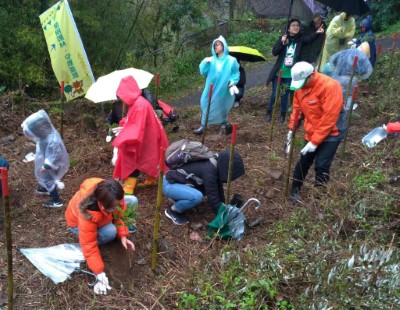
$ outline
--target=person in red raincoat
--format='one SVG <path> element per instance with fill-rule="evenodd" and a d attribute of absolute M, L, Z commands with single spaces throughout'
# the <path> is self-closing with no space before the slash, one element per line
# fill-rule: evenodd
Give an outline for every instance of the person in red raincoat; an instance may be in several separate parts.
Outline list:
<path fill-rule="evenodd" d="M 145 185 L 155 184 L 158 173 L 158 167 L 160 156 L 160 147 L 166 149 L 169 144 L 167 136 L 163 126 L 155 113 L 151 103 L 142 96 L 142 92 L 133 77 L 129 76 L 122 79 L 117 90 L 117 97 L 129 107 L 127 116 L 121 120 L 120 124 L 123 128 L 113 142 L 113 146 L 118 149 L 118 154 L 113 175 L 113 178 L 124 180 L 124 190 L 126 194 L 133 194 L 136 184 L 139 172 L 146 173 L 146 178 Z"/>

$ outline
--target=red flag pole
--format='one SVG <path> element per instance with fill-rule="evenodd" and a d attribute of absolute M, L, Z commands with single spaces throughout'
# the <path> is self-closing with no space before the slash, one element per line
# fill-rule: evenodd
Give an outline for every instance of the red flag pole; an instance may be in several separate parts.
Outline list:
<path fill-rule="evenodd" d="M 165 148 L 160 148 L 159 174 L 159 175 L 158 179 L 157 202 L 155 216 L 155 222 L 153 234 L 153 242 L 152 261 L 151 268 L 154 272 L 155 271 L 157 262 L 158 242 L 158 237 L 160 222 L 160 212 L 162 201 L 162 188 L 163 180 L 165 165 Z"/>
<path fill-rule="evenodd" d="M 228 170 L 227 187 L 225 199 L 225 204 L 228 204 L 230 199 L 230 188 L 232 176 L 234 161 L 234 150 L 236 142 L 237 123 L 234 123 L 232 127 L 231 143 L 230 147 L 230 151 L 229 166 Z"/>
<path fill-rule="evenodd" d="M 1 178 L 3 207 L 4 213 L 5 230 L 6 240 L 7 262 L 7 277 L 8 299 L 8 309 L 14 309 L 14 302 L 13 298 L 14 290 L 13 274 L 12 255 L 12 246 L 11 223 L 11 216 L 9 198 L 8 173 L 7 168 L 1 166 Z"/>

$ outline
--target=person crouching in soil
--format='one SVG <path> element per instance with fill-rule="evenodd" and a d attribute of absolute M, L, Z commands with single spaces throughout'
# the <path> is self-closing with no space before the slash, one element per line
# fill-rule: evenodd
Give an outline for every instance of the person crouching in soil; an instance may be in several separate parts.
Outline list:
<path fill-rule="evenodd" d="M 207 198 L 207 202 L 216 215 L 220 206 L 225 200 L 223 187 L 223 183 L 227 183 L 230 152 L 229 150 L 224 150 L 218 154 L 217 158 L 186 163 L 175 170 L 169 170 L 166 174 L 163 181 L 163 194 L 174 201 L 175 204 L 165 210 L 165 214 L 175 225 L 184 225 L 189 223 L 185 216 L 184 212 L 201 204 L 204 194 Z M 234 158 L 232 176 L 233 181 L 245 173 L 243 161 L 239 154 L 235 151 Z"/>
<path fill-rule="evenodd" d="M 138 186 L 143 187 L 157 184 L 158 171 L 158 167 L 160 156 L 160 147 L 166 149 L 169 144 L 165 130 L 161 122 L 157 116 L 150 102 L 142 96 L 142 92 L 133 77 L 129 76 L 121 80 L 120 84 L 117 90 L 117 97 L 129 107 L 127 116 L 121 120 L 120 125 L 122 129 L 113 141 L 113 146 L 119 151 L 114 153 L 113 163 L 115 163 L 115 167 L 113 177 L 124 181 L 124 190 L 126 194 L 134 194 L 138 175 L 141 171 L 146 174 L 146 181 Z"/>
<path fill-rule="evenodd" d="M 124 220 L 124 216 L 123 211 L 127 209 L 124 199 L 124 191 L 119 182 L 113 179 L 90 178 L 85 180 L 70 201 L 67 207 L 65 214 L 67 225 L 73 234 L 78 236 L 82 251 L 89 268 L 97 277 L 97 282 L 94 287 L 94 293 L 101 295 L 106 295 L 111 288 L 107 277 L 104 271 L 105 266 L 100 253 L 99 246 L 114 240 L 116 237 L 120 238 L 121 243 L 124 248 L 134 251 L 135 247 L 134 243 L 127 238 L 129 232 Z"/>

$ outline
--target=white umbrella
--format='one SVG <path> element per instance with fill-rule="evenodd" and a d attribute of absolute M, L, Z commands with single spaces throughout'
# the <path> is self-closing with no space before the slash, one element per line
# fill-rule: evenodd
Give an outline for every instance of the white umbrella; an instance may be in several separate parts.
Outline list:
<path fill-rule="evenodd" d="M 140 69 L 132 68 L 126 68 L 128 69 L 118 70 L 113 72 L 99 78 L 96 82 L 91 85 L 84 97 L 96 103 L 113 100 L 117 100 L 116 93 L 121 80 L 125 77 L 131 76 L 135 79 L 140 89 L 144 89 L 148 86 L 154 75 L 146 71 Z"/>

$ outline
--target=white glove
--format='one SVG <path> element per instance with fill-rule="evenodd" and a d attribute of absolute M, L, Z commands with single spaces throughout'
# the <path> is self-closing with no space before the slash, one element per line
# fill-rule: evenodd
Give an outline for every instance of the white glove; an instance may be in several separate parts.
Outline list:
<path fill-rule="evenodd" d="M 204 59 L 206 63 L 211 63 L 213 59 L 213 57 L 207 57 Z"/>
<path fill-rule="evenodd" d="M 112 139 L 112 130 L 109 130 L 107 135 L 106 138 L 106 142 L 110 142 Z"/>
<path fill-rule="evenodd" d="M 103 272 L 97 275 L 97 282 L 94 286 L 94 292 L 98 295 L 105 295 L 107 294 L 107 290 L 111 290 L 112 289 L 109 285 L 109 282 L 107 277 L 105 273 Z"/>
<path fill-rule="evenodd" d="M 292 136 L 293 134 L 291 129 L 287 134 L 287 143 L 290 143 L 292 139 Z"/>
<path fill-rule="evenodd" d="M 111 130 L 115 136 L 119 136 L 118 135 L 122 130 L 124 127 L 114 127 L 116 128 L 112 128 Z"/>
<path fill-rule="evenodd" d="M 305 155 L 309 152 L 314 152 L 316 149 L 318 147 L 311 142 L 308 142 L 305 147 L 301 150 L 301 154 L 304 155 Z"/>
<path fill-rule="evenodd" d="M 114 147 L 113 150 L 113 155 L 112 160 L 111 162 L 114 167 L 116 165 L 116 163 L 118 156 L 118 148 Z"/>
<path fill-rule="evenodd" d="M 230 95 L 233 96 L 236 94 L 240 93 L 239 92 L 238 88 L 234 85 L 235 86 L 231 86 L 229 89 Z"/>

